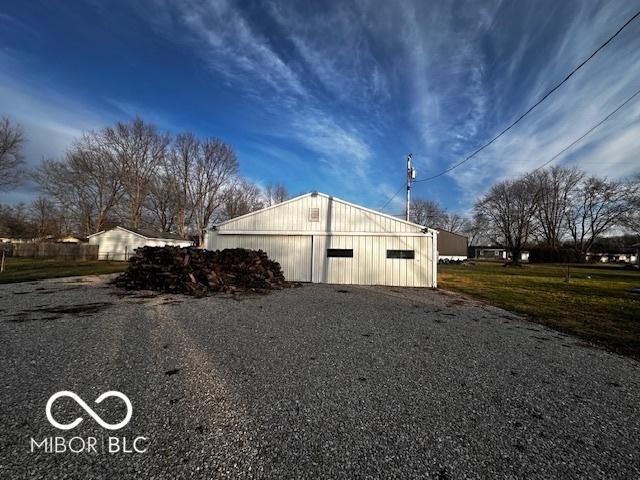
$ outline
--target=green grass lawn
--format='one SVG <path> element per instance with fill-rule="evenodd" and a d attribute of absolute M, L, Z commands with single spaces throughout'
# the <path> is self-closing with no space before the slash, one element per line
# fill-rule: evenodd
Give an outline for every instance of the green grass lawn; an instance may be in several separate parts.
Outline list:
<path fill-rule="evenodd" d="M 510 311 L 528 315 L 532 320 L 558 330 L 577 335 L 617 352 L 640 357 L 640 294 L 631 293 L 631 288 L 640 288 L 640 272 L 613 267 L 585 266 L 572 266 L 570 282 L 565 281 L 567 267 L 560 265 L 527 265 L 520 267 L 504 267 L 501 263 L 485 262 L 476 262 L 475 265 L 439 265 L 438 283 L 440 288 L 464 293 Z"/>
<path fill-rule="evenodd" d="M 51 278 L 74 276 L 94 275 L 111 273 L 125 271 L 127 264 L 124 262 L 102 261 L 78 261 L 54 259 L 37 259 L 9 257 L 5 259 L 5 267 L 4 272 L 0 273 L 0 284 L 22 282 Z"/>

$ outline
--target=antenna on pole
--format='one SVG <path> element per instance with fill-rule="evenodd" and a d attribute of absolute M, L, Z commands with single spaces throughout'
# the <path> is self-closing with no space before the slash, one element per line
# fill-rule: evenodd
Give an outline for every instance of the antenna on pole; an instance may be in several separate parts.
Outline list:
<path fill-rule="evenodd" d="M 412 181 L 416 178 L 416 172 L 412 165 L 412 155 L 410 152 L 407 157 L 407 171 L 406 176 L 407 180 L 406 193 L 406 200 L 405 217 L 406 221 L 410 221 L 410 195 L 411 185 Z"/>

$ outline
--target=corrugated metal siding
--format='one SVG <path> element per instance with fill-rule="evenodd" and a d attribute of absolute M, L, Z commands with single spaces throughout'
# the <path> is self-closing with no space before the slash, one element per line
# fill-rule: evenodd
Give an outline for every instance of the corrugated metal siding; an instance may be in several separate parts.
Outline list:
<path fill-rule="evenodd" d="M 437 263 L 435 249 L 437 242 L 434 232 L 424 233 L 423 228 L 320 194 L 302 196 L 288 202 L 219 225 L 208 233 L 206 244 L 208 249 L 218 249 L 238 247 L 263 250 L 282 265 L 287 280 L 323 283 L 379 285 L 421 287 L 435 287 Z M 415 259 L 386 259 L 387 250 L 415 250 Z M 353 249 L 353 258 L 327 258 L 327 248 Z M 310 211 L 313 207 L 319 209 L 319 221 L 310 221 Z"/>
<path fill-rule="evenodd" d="M 311 280 L 312 236 L 270 235 L 219 235 L 212 231 L 207 238 L 207 250 L 221 250 L 227 248 L 242 248 L 265 251 L 270 258 L 280 263 L 286 280 L 307 282 Z"/>
<path fill-rule="evenodd" d="M 221 231 L 244 231 L 248 230 L 257 231 L 323 232 L 410 232 L 417 233 L 421 232 L 422 228 L 391 218 L 367 210 L 323 195 L 303 196 L 291 201 L 224 223 L 217 228 Z M 315 222 L 309 221 L 309 212 L 311 208 L 319 208 L 319 221 Z"/>
<path fill-rule="evenodd" d="M 393 237 L 369 236 L 344 236 L 314 236 L 313 249 L 314 257 L 313 282 L 322 283 L 376 285 L 419 287 L 433 287 L 432 250 L 432 236 L 403 236 Z M 387 250 L 415 250 L 415 259 L 386 259 Z M 328 248 L 353 249 L 353 258 L 328 258 L 326 254 Z"/>
<path fill-rule="evenodd" d="M 466 257 L 468 252 L 467 237 L 442 230 L 440 230 L 438 234 L 438 251 L 441 256 L 462 256 Z"/>

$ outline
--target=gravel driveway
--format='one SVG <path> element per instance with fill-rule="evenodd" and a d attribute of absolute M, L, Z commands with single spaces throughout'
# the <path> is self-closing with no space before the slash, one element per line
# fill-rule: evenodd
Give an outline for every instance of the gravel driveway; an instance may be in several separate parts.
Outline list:
<path fill-rule="evenodd" d="M 149 293 L 124 296 L 107 284 L 104 276 L 0 286 L 0 357 L 3 366 L 0 396 L 0 478 L 374 478 L 640 478 L 640 363 L 589 346 L 575 339 L 524 321 L 511 314 L 456 295 L 436 291 L 374 287 L 311 285 L 260 296 L 191 298 Z M 29 440 L 54 436 L 103 438 L 110 435 L 131 439 L 141 436 L 149 438 L 147 453 L 31 453 Z M 72 431 L 55 430 L 47 420 L 44 408 L 50 396 L 61 389 L 76 392 L 104 420 L 116 423 L 123 418 L 124 406 L 117 398 L 93 403 L 104 391 L 119 390 L 134 404 L 130 424 L 118 431 L 105 431 L 71 399 L 60 399 L 53 412 L 62 424 L 83 416 L 83 422 Z"/>

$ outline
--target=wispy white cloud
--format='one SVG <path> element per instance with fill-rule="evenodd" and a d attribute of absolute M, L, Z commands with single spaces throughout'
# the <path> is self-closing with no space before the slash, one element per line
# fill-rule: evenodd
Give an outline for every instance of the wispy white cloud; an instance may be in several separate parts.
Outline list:
<path fill-rule="evenodd" d="M 237 105 L 244 107 L 240 149 L 255 157 L 254 164 L 269 164 L 310 177 L 305 184 L 320 183 L 376 206 L 397 190 L 404 174 L 400 153 L 414 152 L 419 172 L 437 173 L 463 158 L 525 110 L 630 16 L 633 2 L 506 2 L 502 0 L 446 2 L 352 0 L 321 5 L 305 2 L 235 2 L 231 0 L 185 1 L 156 0 L 134 4 L 139 22 L 146 22 L 156 34 L 188 51 L 206 70 L 229 112 Z M 442 201 L 464 208 L 494 181 L 519 174 L 542 163 L 598 121 L 640 86 L 640 22 L 636 22 L 533 114 L 476 158 L 432 184 L 418 184 L 416 194 L 435 195 L 442 186 Z M 140 113 L 166 128 L 181 129 L 171 123 L 171 113 L 126 96 L 99 99 L 103 104 L 86 108 L 77 98 L 16 80 L 1 55 L 14 55 L 6 49 L 0 55 L 0 102 L 42 138 L 49 137 L 48 152 L 56 155 L 81 130 L 102 124 L 104 120 Z M 635 102 L 557 162 L 578 165 L 590 172 L 621 176 L 637 170 L 640 110 Z M 113 15 L 107 8 L 99 7 L 99 15 Z M 16 19 L 0 17 L 0 25 Z M 309 152 L 306 158 L 296 158 L 300 151 Z"/>
<path fill-rule="evenodd" d="M 325 116 L 322 112 L 309 112 L 306 116 L 295 119 L 293 125 L 299 140 L 310 149 L 320 154 L 320 160 L 324 166 L 325 171 L 333 175 L 335 179 L 349 182 L 358 181 L 366 181 L 368 177 L 368 162 L 371 158 L 372 153 L 370 147 L 365 143 L 357 132 L 340 126 L 333 122 L 333 118 Z"/>
<path fill-rule="evenodd" d="M 448 3 L 352 1 L 332 4 L 328 7 L 279 1 L 249 6 L 227 0 L 214 0 L 204 3 L 187 0 L 178 4 L 160 1 L 151 13 L 146 7 L 143 15 L 174 39 L 188 42 L 209 69 L 230 82 L 277 121 L 258 132 L 268 137 L 290 139 L 314 153 L 323 173 L 345 188 L 355 181 L 368 187 L 373 195 L 385 195 L 379 174 L 389 162 L 381 152 L 391 136 L 393 148 L 414 151 L 420 171 L 436 172 L 460 160 L 496 133 L 542 95 L 631 15 L 632 3 L 515 3 L 501 1 Z M 640 71 L 640 28 L 636 23 L 523 122 L 473 160 L 443 178 L 455 183 L 467 205 L 494 181 L 516 175 L 541 164 L 599 120 L 634 90 Z M 628 108 L 557 162 L 580 165 L 593 174 L 606 168 L 613 177 L 633 171 L 632 155 L 640 133 L 635 110 Z"/>
<path fill-rule="evenodd" d="M 207 65 L 217 73 L 226 76 L 234 82 L 252 90 L 255 82 L 263 82 L 269 85 L 274 91 L 291 95 L 305 95 L 306 93 L 296 74 L 270 45 L 266 37 L 254 29 L 239 9 L 226 0 L 214 0 L 206 3 L 191 1 L 184 1 L 174 5 L 183 24 L 177 26 L 178 31 L 187 29 L 187 35 L 192 37 L 194 47 L 200 49 L 199 53 Z M 168 15 L 165 11 L 159 14 L 165 23 Z"/>
<path fill-rule="evenodd" d="M 402 47 L 396 53 L 408 65 L 405 81 L 408 86 L 410 110 L 415 126 L 413 147 L 420 170 L 435 173 L 460 160 L 490 138 L 529 106 L 602 42 L 632 13 L 629 5 L 623 10 L 608 5 L 586 2 L 578 4 L 567 22 L 554 22 L 535 5 L 518 7 L 519 17 L 514 17 L 509 3 L 493 2 L 456 9 L 446 4 L 430 5 L 427 10 L 418 2 L 404 2 L 397 8 L 381 13 L 392 17 L 400 11 Z M 598 121 L 638 87 L 637 80 L 640 69 L 640 28 L 636 25 L 594 61 L 517 127 L 481 154 L 436 182 L 450 179 L 458 186 L 464 203 L 468 205 L 494 181 L 519 174 L 544 162 Z M 569 152 L 557 162 L 577 163 L 592 174 L 607 170 L 609 176 L 621 176 L 633 170 L 631 157 L 636 138 L 640 137 L 640 124 L 631 110 L 627 109 L 611 121 L 611 131 L 604 128 L 594 133 L 576 155 Z M 417 185 L 417 192 L 434 191 L 432 183 Z M 622 129 L 623 118 L 634 121 Z"/>
<path fill-rule="evenodd" d="M 270 14 L 285 34 L 281 41 L 289 41 L 296 51 L 283 52 L 246 18 L 242 10 L 230 2 L 220 0 L 202 4 L 198 2 L 182 2 L 178 8 L 183 28 L 174 26 L 175 35 L 187 29 L 190 45 L 214 74 L 219 74 L 233 82 L 235 88 L 240 87 L 258 105 L 279 119 L 272 129 L 267 128 L 258 133 L 294 139 L 314 154 L 325 175 L 331 176 L 335 182 L 350 188 L 356 178 L 358 182 L 368 182 L 372 188 L 377 188 L 368 178 L 369 163 L 372 159 L 372 152 L 363 132 L 372 122 L 336 115 L 331 107 L 341 102 L 341 96 L 354 97 L 359 85 L 356 67 L 347 74 L 344 59 L 353 53 L 346 51 L 338 57 L 329 55 L 327 50 L 320 50 L 332 42 L 318 42 L 317 37 L 308 35 L 308 28 L 312 28 L 313 22 L 307 22 L 304 31 L 295 29 L 298 13 L 290 9 L 286 16 L 281 8 L 270 8 Z M 373 92 L 384 88 L 384 75 L 379 67 L 374 65 L 371 74 L 369 91 Z M 166 28 L 167 14 L 160 13 L 160 23 Z M 315 87 L 322 84 L 330 95 L 324 95 Z M 346 32 L 347 24 L 345 19 L 339 30 L 341 34 Z M 337 21 L 340 17 L 334 14 L 333 19 Z M 165 4 L 164 9 L 175 8 Z"/>
<path fill-rule="evenodd" d="M 18 68 L 13 58 L 0 54 L 0 65 L 10 69 L 0 69 L 0 109 L 0 115 L 8 115 L 15 121 L 21 124 L 25 132 L 26 141 L 25 148 L 25 156 L 29 165 L 37 165 L 43 158 L 61 156 L 75 139 L 84 131 L 103 125 L 104 117 L 81 103 L 52 88 L 47 88 L 24 81 L 18 81 L 7 73 Z"/>

